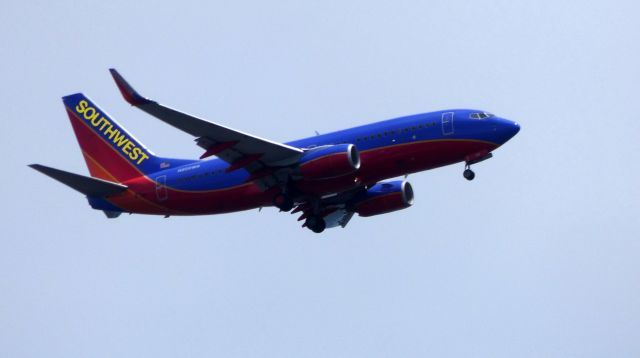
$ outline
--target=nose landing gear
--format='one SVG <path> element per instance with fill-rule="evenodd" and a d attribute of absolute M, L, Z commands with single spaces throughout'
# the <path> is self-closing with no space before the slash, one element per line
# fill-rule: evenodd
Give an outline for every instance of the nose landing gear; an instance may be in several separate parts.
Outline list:
<path fill-rule="evenodd" d="M 473 180 L 475 177 L 475 173 L 470 169 L 470 165 L 467 164 L 463 173 L 463 177 L 469 181 Z"/>
<path fill-rule="evenodd" d="M 475 173 L 471 170 L 470 166 L 491 158 L 493 157 L 493 153 L 486 153 L 485 151 L 486 154 L 479 153 L 476 155 L 470 157 L 472 158 L 467 157 L 465 164 L 465 169 L 463 173 L 463 177 L 469 181 L 473 180 L 475 177 Z M 474 157 L 475 157 L 475 159 L 471 159 Z"/>

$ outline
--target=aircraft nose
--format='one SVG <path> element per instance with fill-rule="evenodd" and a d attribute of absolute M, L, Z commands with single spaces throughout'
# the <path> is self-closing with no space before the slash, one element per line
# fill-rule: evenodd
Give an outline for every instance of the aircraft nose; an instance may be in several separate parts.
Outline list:
<path fill-rule="evenodd" d="M 515 136 L 520 130 L 520 126 L 517 122 L 513 121 L 508 121 L 511 123 L 507 124 L 510 126 L 510 130 L 512 131 L 511 137 Z"/>
<path fill-rule="evenodd" d="M 505 119 L 501 119 L 496 123 L 495 130 L 498 137 L 497 139 L 501 143 L 505 143 L 517 134 L 520 130 L 519 124 L 513 121 Z"/>

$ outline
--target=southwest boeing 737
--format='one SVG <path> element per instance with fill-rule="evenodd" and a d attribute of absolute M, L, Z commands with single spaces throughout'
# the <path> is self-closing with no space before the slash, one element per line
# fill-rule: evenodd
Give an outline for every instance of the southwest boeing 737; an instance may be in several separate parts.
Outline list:
<path fill-rule="evenodd" d="M 91 207 L 103 211 L 108 218 L 116 218 L 122 213 L 156 214 L 165 216 L 217 214 L 273 206 L 285 212 L 300 213 L 298 220 L 304 221 L 303 225 L 317 234 L 330 227 L 346 226 L 354 214 L 364 217 L 378 215 L 406 208 L 412 205 L 414 198 L 412 186 L 405 180 L 388 180 L 392 178 L 457 163 L 465 163 L 464 178 L 473 180 L 475 175 L 470 166 L 492 157 L 492 152 L 513 137 L 520 130 L 517 123 L 480 110 L 456 109 L 406 116 L 284 143 L 279 143 L 226 127 L 173 109 L 141 96 L 114 68 L 111 73 L 123 97 L 128 103 L 193 136 L 204 152 L 199 159 L 176 159 L 157 156 L 146 147 L 90 99 L 80 92 L 62 98 L 66 110 L 91 176 L 84 176 L 37 164 L 29 166 L 86 195 Z"/>

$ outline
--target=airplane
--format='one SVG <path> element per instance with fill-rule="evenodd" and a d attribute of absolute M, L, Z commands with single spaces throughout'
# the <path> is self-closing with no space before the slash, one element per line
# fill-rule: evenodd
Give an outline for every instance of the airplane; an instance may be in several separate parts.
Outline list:
<path fill-rule="evenodd" d="M 166 216 L 219 214 L 273 206 L 283 212 L 300 213 L 298 221 L 304 221 L 302 226 L 316 233 L 338 226 L 345 227 L 354 215 L 369 217 L 408 208 L 414 203 L 414 191 L 409 181 L 389 179 L 457 163 L 464 163 L 463 177 L 470 181 L 476 177 L 470 166 L 493 157 L 493 151 L 518 134 L 520 128 L 517 123 L 482 110 L 456 109 L 411 115 L 314 136 L 285 143 L 276 142 L 233 129 L 174 109 L 142 96 L 114 69 L 109 70 L 125 101 L 162 121 L 195 137 L 194 142 L 204 150 L 199 159 L 176 159 L 157 156 L 83 93 L 72 94 L 62 98 L 64 105 L 90 174 L 85 176 L 37 164 L 28 166 L 86 195 L 91 208 L 103 211 L 108 218 L 116 218 L 122 213 L 152 214 Z"/>

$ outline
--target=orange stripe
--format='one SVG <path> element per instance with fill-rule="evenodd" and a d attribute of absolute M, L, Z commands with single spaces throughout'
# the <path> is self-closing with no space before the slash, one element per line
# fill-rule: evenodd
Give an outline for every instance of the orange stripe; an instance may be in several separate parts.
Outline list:
<path fill-rule="evenodd" d="M 125 162 L 139 173 L 141 177 L 145 177 L 156 186 L 161 186 L 173 191 L 187 193 L 208 193 L 220 191 L 230 190 L 239 188 L 243 186 L 254 185 L 253 182 L 249 182 L 240 184 L 232 187 L 216 189 L 208 190 L 189 190 L 179 189 L 162 184 L 159 183 L 151 178 L 145 174 L 132 164 L 118 151 L 109 144 L 104 138 L 93 131 L 91 127 L 72 112 L 71 112 L 77 120 L 78 120 L 86 126 L 112 150 L 118 154 L 121 158 L 125 159 Z M 120 182 L 112 175 L 110 176 L 115 180 L 113 181 Z M 92 159 L 97 165 L 98 161 L 93 158 Z M 100 166 L 105 171 L 104 167 Z"/>
<path fill-rule="evenodd" d="M 154 207 L 162 209 L 166 211 L 177 212 L 170 208 L 166 207 L 140 196 L 134 191 L 130 189 L 128 189 L 120 195 L 127 193 L 131 197 L 136 200 L 150 205 Z M 83 153 L 91 162 L 94 165 L 105 173 L 115 182 L 119 182 L 111 173 L 97 162 L 92 156 L 87 153 L 83 152 Z M 112 199 L 117 199 L 117 195 L 116 197 L 112 197 Z M 104 199 L 110 202 L 110 199 Z M 185 214 L 188 212 L 179 212 Z M 153 185 L 153 181 L 151 181 L 152 186 Z"/>
<path fill-rule="evenodd" d="M 67 111 L 73 115 L 75 119 L 76 119 L 85 126 L 95 135 L 101 140 L 112 150 L 121 158 L 124 159 L 127 164 L 136 171 L 142 176 L 146 175 L 138 168 L 131 163 L 121 152 L 117 150 L 104 138 L 100 135 L 94 131 L 92 127 L 80 118 L 73 112 L 67 109 Z M 146 147 L 148 153 L 153 156 L 154 154 L 150 152 Z M 130 136 L 127 132 L 126 135 Z"/>

